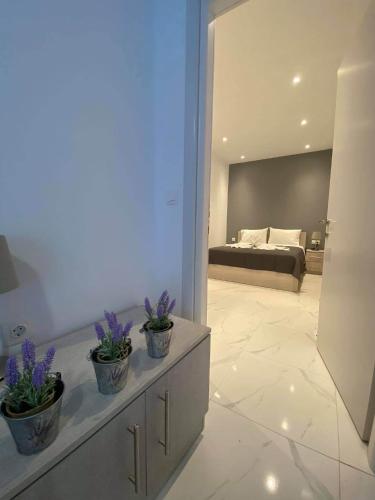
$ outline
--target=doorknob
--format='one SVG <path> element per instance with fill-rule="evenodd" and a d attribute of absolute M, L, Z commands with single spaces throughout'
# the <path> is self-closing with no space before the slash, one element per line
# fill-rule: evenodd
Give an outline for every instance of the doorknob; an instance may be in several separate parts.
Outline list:
<path fill-rule="evenodd" d="M 330 225 L 328 224 L 332 223 L 336 223 L 336 221 L 332 219 L 325 218 L 325 219 L 320 220 L 319 222 L 322 224 Z"/>
<path fill-rule="evenodd" d="M 325 225 L 326 226 L 325 231 L 325 236 L 328 237 L 331 233 L 333 231 L 329 231 L 328 229 L 332 223 L 336 223 L 337 221 L 332 219 L 326 218 L 321 220 L 320 223 Z"/>

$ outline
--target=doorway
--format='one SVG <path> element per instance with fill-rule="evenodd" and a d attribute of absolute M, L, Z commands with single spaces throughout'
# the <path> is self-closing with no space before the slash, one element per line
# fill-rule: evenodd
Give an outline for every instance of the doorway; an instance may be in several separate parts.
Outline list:
<path fill-rule="evenodd" d="M 212 281 L 210 308 L 220 313 L 210 318 L 210 326 L 224 332 L 222 340 L 213 344 L 214 373 L 210 399 L 214 408 L 213 425 L 219 425 L 224 421 L 240 427 L 244 422 L 238 416 L 271 432 L 289 440 L 289 450 L 297 462 L 307 449 L 312 453 L 307 461 L 319 455 L 326 470 L 340 469 L 345 477 L 351 476 L 350 467 L 358 471 L 358 478 L 371 473 L 367 463 L 365 445 L 359 440 L 352 422 L 316 350 L 306 347 L 309 342 L 315 347 L 315 338 L 311 334 L 311 325 L 317 325 L 318 300 L 320 284 L 319 275 L 310 274 L 305 282 L 305 294 L 286 293 L 267 288 L 254 287 L 225 280 Z M 198 167 L 196 187 L 198 200 L 196 219 L 196 251 L 195 286 L 197 301 L 194 319 L 205 322 L 207 293 L 208 239 L 207 231 L 209 212 L 208 196 L 209 190 L 209 166 L 211 162 L 211 124 L 210 120 L 201 126 L 198 144 Z M 210 116 L 212 100 L 214 25 L 207 10 L 207 23 L 200 36 L 204 39 L 202 54 L 207 55 L 207 64 L 200 67 L 204 74 L 201 78 L 201 90 L 204 94 L 200 101 L 201 116 Z M 322 470 L 315 470 L 314 475 L 318 490 L 311 492 L 303 486 L 299 494 L 307 498 L 321 498 L 325 487 L 328 497 L 338 498 L 339 494 L 333 485 L 327 487 Z M 263 488 L 273 493 L 280 492 L 280 477 L 274 474 L 261 476 L 264 480 Z M 225 231 L 226 239 L 237 238 L 237 227 L 232 235 Z M 223 132 L 220 137 L 227 145 L 231 139 Z M 283 342 L 273 342 L 283 330 Z M 339 446 L 338 425 L 341 425 L 341 443 Z M 245 354 L 238 347 L 247 342 Z M 266 328 L 259 328 L 267 315 Z M 246 160 L 240 157 L 247 154 L 238 152 L 238 160 Z M 228 444 L 228 453 L 236 453 Z M 291 419 L 287 413 L 291 408 L 293 413 Z M 303 419 L 293 418 L 304 413 Z M 267 310 L 267 306 L 272 300 L 273 306 Z M 233 342 L 227 341 L 231 334 Z M 310 246 L 313 239 L 311 229 Z M 294 498 L 292 492 L 288 498 Z M 263 378 L 259 383 L 260 373 Z"/>

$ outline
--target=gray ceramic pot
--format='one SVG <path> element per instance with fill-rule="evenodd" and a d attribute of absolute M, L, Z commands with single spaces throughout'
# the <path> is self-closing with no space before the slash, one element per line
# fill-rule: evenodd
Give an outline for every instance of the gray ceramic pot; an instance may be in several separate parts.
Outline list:
<path fill-rule="evenodd" d="M 90 356 L 95 370 L 98 388 L 99 392 L 103 394 L 113 394 L 122 390 L 126 385 L 129 366 L 129 357 L 133 347 L 129 344 L 128 356 L 124 359 L 113 362 L 99 362 L 97 355 L 98 347 L 93 351 Z"/>
<path fill-rule="evenodd" d="M 145 334 L 146 338 L 147 347 L 149 356 L 153 358 L 160 358 L 164 357 L 169 354 L 169 349 L 174 325 L 172 321 L 169 328 L 165 330 L 160 331 L 156 331 L 152 330 L 148 327 L 148 323 L 143 324 L 143 330 Z"/>
<path fill-rule="evenodd" d="M 1 405 L 1 412 L 8 425 L 17 447 L 18 452 L 24 455 L 30 455 L 41 451 L 49 446 L 57 438 L 59 427 L 59 419 L 64 389 L 64 383 L 58 379 L 56 383 L 54 402 L 49 406 L 43 410 L 30 416 L 20 417 L 10 417 L 7 412 L 4 401 Z"/>

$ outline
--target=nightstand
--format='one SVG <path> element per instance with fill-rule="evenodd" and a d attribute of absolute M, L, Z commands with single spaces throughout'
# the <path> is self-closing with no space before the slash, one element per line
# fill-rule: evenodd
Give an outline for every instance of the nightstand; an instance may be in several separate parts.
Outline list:
<path fill-rule="evenodd" d="M 324 254 L 324 250 L 317 250 L 307 249 L 306 252 L 306 271 L 307 273 L 316 274 L 322 274 L 323 268 Z"/>

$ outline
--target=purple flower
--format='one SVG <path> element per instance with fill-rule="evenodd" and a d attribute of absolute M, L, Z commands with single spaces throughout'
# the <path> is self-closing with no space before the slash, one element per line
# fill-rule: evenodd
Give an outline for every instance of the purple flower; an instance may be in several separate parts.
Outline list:
<path fill-rule="evenodd" d="M 130 321 L 125 324 L 125 325 L 122 332 L 123 337 L 127 337 L 129 335 L 130 331 L 133 326 L 133 321 Z"/>
<path fill-rule="evenodd" d="M 165 311 L 169 310 L 168 309 L 169 304 L 170 302 L 170 298 L 168 294 L 166 297 L 166 298 L 163 303 L 164 305 Z"/>
<path fill-rule="evenodd" d="M 149 316 L 152 316 L 153 314 L 153 310 L 151 306 L 150 301 L 148 297 L 146 297 L 144 301 L 144 304 L 146 312 Z"/>
<path fill-rule="evenodd" d="M 56 350 L 54 346 L 50 346 L 52 347 L 49 347 L 46 353 L 45 357 L 43 361 L 45 366 L 46 372 L 50 372 L 49 371 L 51 368 Z"/>
<path fill-rule="evenodd" d="M 5 374 L 6 384 L 11 387 L 12 386 L 16 385 L 19 380 L 19 373 L 18 369 L 17 360 L 15 356 L 10 356 L 7 360 L 5 370 Z"/>
<path fill-rule="evenodd" d="M 113 312 L 110 313 L 106 311 L 105 310 L 104 314 L 108 324 L 109 329 L 113 332 L 115 330 L 118 323 L 116 314 Z"/>
<path fill-rule="evenodd" d="M 173 299 L 168 308 L 167 313 L 168 315 L 171 314 L 176 304 L 176 299 Z"/>
<path fill-rule="evenodd" d="M 98 340 L 101 341 L 105 338 L 106 335 L 103 326 L 98 322 L 96 322 L 95 325 L 94 325 Z"/>
<path fill-rule="evenodd" d="M 159 303 L 158 307 L 157 308 L 157 316 L 160 321 L 165 314 L 165 307 L 163 303 Z"/>
<path fill-rule="evenodd" d="M 161 295 L 159 300 L 159 304 L 162 303 L 164 304 L 168 300 L 169 303 L 169 298 L 168 291 L 166 290 L 164 290 Z"/>
<path fill-rule="evenodd" d="M 112 338 L 113 342 L 117 343 L 121 340 L 122 336 L 122 325 L 119 323 L 117 323 L 113 329 L 112 332 Z"/>
<path fill-rule="evenodd" d="M 22 348 L 23 364 L 24 370 L 28 370 L 33 368 L 35 364 L 35 346 L 29 339 L 25 339 L 23 343 L 22 344 Z"/>
<path fill-rule="evenodd" d="M 43 385 L 45 383 L 46 373 L 46 368 L 44 362 L 38 362 L 35 367 L 33 371 L 32 378 L 32 383 L 35 389 L 39 390 Z"/>

